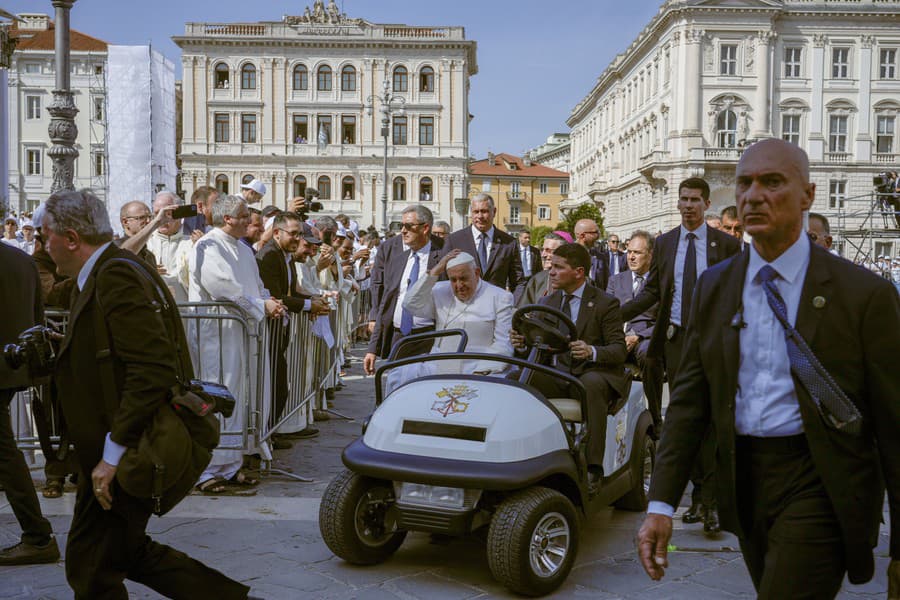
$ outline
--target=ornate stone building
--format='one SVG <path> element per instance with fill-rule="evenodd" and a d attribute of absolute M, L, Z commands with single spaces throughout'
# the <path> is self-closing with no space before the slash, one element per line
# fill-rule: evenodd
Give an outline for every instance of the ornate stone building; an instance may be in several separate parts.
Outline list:
<path fill-rule="evenodd" d="M 186 23 L 185 35 L 172 38 L 183 51 L 183 102 L 181 152 L 181 182 L 188 197 L 197 186 L 208 184 L 235 193 L 243 181 L 259 177 L 269 188 L 263 203 L 283 206 L 308 186 L 318 188 L 327 213 L 344 212 L 364 225 L 382 226 L 382 191 L 387 183 L 388 222 L 399 223 L 401 210 L 413 201 L 427 202 L 438 218 L 459 220 L 453 209 L 453 199 L 467 196 L 468 114 L 469 77 L 477 73 L 475 41 L 466 40 L 463 27 L 428 27 L 377 24 L 341 15 L 335 3 L 318 0 L 300 16 L 286 16 L 279 22 L 237 23 Z M 383 97 L 385 80 L 389 93 L 404 99 L 403 111 L 393 111 L 387 131 L 382 130 L 381 102 L 375 99 L 372 114 L 367 109 L 375 96 Z M 388 135 L 388 182 L 383 177 L 384 134 Z"/>
<path fill-rule="evenodd" d="M 626 234 L 636 228 L 664 231 L 680 222 L 676 207 L 678 182 L 696 174 L 711 182 L 713 210 L 733 203 L 733 172 L 743 147 L 757 139 L 774 135 L 797 143 L 809 153 L 818 193 L 814 209 L 829 216 L 833 225 L 849 231 L 866 225 L 846 210 L 856 196 L 860 208 L 870 203 L 874 173 L 897 169 L 900 143 L 896 124 L 900 103 L 900 3 L 896 0 L 667 0 L 630 46 L 606 67 L 591 92 L 576 105 L 567 123 L 572 129 L 572 205 L 591 199 L 603 203 L 606 226 Z"/>
<path fill-rule="evenodd" d="M 569 172 L 570 168 L 570 155 L 571 145 L 569 133 L 553 133 L 547 139 L 545 143 L 526 152 L 532 162 L 554 169 L 565 172 Z"/>

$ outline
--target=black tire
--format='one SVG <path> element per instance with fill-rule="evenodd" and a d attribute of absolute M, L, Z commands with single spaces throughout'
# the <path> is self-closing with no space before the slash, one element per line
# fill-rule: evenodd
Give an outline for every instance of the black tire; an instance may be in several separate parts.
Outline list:
<path fill-rule="evenodd" d="M 393 490 L 390 482 L 373 479 L 345 470 L 334 478 L 325 491 L 320 504 L 319 517 L 320 532 L 325 543 L 336 556 L 350 563 L 360 565 L 373 565 L 383 562 L 397 550 L 406 537 L 406 531 L 385 530 L 384 515 L 387 505 L 393 502 Z"/>
<path fill-rule="evenodd" d="M 636 441 L 635 449 L 640 453 L 631 457 L 632 481 L 632 486 L 629 492 L 614 503 L 616 508 L 624 510 L 642 512 L 646 510 L 648 503 L 649 482 L 655 465 L 656 443 L 648 434 L 646 428 Z"/>
<path fill-rule="evenodd" d="M 566 496 L 550 488 L 536 487 L 516 493 L 502 502 L 493 516 L 488 533 L 487 553 L 490 569 L 495 579 L 514 592 L 528 596 L 540 596 L 552 592 L 563 583 L 574 565 L 578 547 L 579 525 L 576 509 Z M 546 535 L 540 535 L 542 531 L 558 532 L 552 545 Z M 542 557 L 551 561 L 550 565 L 540 562 Z M 532 542 L 541 538 L 533 550 Z M 546 551 L 554 546 L 557 551 Z"/>

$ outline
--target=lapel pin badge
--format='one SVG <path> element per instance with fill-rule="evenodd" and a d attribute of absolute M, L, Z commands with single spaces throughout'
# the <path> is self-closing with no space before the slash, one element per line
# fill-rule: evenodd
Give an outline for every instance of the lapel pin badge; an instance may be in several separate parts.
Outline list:
<path fill-rule="evenodd" d="M 588 302 L 588 307 L 591 308 L 594 306 L 593 302 Z"/>
<path fill-rule="evenodd" d="M 715 241 L 711 241 L 710 245 L 711 247 L 715 247 L 717 246 L 717 242 Z"/>
<path fill-rule="evenodd" d="M 817 296 L 813 298 L 813 305 L 816 309 L 820 309 L 824 307 L 826 303 L 826 299 L 821 296 Z"/>

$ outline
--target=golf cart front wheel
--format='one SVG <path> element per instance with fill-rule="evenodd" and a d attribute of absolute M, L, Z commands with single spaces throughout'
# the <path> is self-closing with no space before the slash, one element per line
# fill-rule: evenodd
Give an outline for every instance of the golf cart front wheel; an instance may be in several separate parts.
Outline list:
<path fill-rule="evenodd" d="M 542 487 L 536 487 L 517 493 L 504 501 L 494 515 L 489 529 L 487 548 L 489 565 L 492 573 L 497 580 L 512 591 L 527 596 L 540 596 L 552 592 L 564 582 L 574 564 L 578 543 L 578 519 L 575 508 L 568 498 L 555 490 Z"/>
<path fill-rule="evenodd" d="M 322 498 L 319 514 L 319 524 L 322 537 L 327 546 L 336 556 L 353 564 L 372 565 L 383 562 L 396 551 L 405 539 L 406 531 L 397 530 L 396 523 L 388 518 L 388 510 L 394 501 L 393 489 L 390 482 L 373 479 L 345 470 L 332 480 Z"/>

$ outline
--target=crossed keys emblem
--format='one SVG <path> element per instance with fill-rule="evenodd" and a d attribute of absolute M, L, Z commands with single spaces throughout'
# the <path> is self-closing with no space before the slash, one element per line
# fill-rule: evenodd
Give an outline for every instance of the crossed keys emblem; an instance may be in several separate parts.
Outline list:
<path fill-rule="evenodd" d="M 439 413 L 445 418 L 451 414 L 464 413 L 468 408 L 471 401 L 478 397 L 478 391 L 463 383 L 448 388 L 446 387 L 442 389 L 435 394 L 438 400 L 433 403 L 432 410 Z"/>

